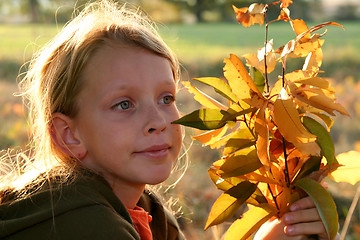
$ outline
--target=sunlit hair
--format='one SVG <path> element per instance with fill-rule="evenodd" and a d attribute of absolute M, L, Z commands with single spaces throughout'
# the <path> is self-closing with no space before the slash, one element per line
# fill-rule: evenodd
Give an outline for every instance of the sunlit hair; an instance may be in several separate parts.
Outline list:
<path fill-rule="evenodd" d="M 111 1 L 107 0 L 90 4 L 68 23 L 58 35 L 36 54 L 30 63 L 28 72 L 20 83 L 21 92 L 29 109 L 31 123 L 33 127 L 32 132 L 32 152 L 28 166 L 41 172 L 46 172 L 59 166 L 65 168 L 67 172 L 76 169 L 78 161 L 60 151 L 51 140 L 51 134 L 52 114 L 58 111 L 73 118 L 77 113 L 77 98 L 85 83 L 85 79 L 80 78 L 82 70 L 95 51 L 104 46 L 134 46 L 143 48 L 169 60 L 176 83 L 179 79 L 179 64 L 177 58 L 159 36 L 153 23 L 137 10 L 125 5 L 120 6 Z M 0 179 L 3 184 L 4 179 Z"/>

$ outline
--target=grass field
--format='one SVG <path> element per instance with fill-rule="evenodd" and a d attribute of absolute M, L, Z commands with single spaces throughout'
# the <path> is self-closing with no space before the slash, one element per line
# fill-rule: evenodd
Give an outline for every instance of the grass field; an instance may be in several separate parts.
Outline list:
<path fill-rule="evenodd" d="M 214 24 L 178 25 L 159 25 L 159 29 L 164 39 L 179 57 L 185 70 L 184 78 L 207 76 L 219 77 L 222 73 L 223 59 L 233 53 L 239 56 L 246 53 L 255 53 L 256 49 L 261 48 L 264 41 L 264 28 L 257 26 L 245 28 L 237 24 L 221 23 Z M 21 66 L 30 59 L 32 54 L 62 28 L 54 25 L 29 25 L 0 25 L 0 149 L 16 146 L 24 146 L 27 136 L 27 129 L 23 111 L 20 105 L 22 99 L 13 97 L 12 93 L 17 90 L 15 80 Z M 360 33 L 359 28 L 360 22 L 343 22 L 344 30 L 338 27 L 332 26 L 327 27 L 328 31 L 325 37 L 323 68 L 326 72 L 326 76 L 334 78 L 334 85 L 338 93 L 338 99 L 350 112 L 352 118 L 339 117 L 335 121 L 332 135 L 336 142 L 336 148 L 341 152 L 356 148 L 360 140 Z M 184 225 L 188 239 L 218 239 L 225 227 L 213 228 L 204 233 L 202 229 L 204 225 L 212 203 L 220 193 L 215 188 L 207 176 L 207 167 L 220 156 L 217 152 L 202 148 L 195 142 L 188 156 L 192 160 L 191 167 L 173 192 L 179 196 L 179 202 L 183 209 L 183 217 L 181 221 Z M 347 185 L 331 185 L 334 195 L 339 201 L 339 214 L 343 222 L 356 187 Z M 279 47 L 295 36 L 288 24 L 271 24 L 268 39 L 275 38 L 274 47 Z M 357 209 L 347 240 L 360 239 L 359 225 L 360 211 Z M 181 110 L 188 113 L 194 101 L 184 93 L 180 100 Z M 190 144 L 190 140 L 186 139 L 185 143 Z"/>

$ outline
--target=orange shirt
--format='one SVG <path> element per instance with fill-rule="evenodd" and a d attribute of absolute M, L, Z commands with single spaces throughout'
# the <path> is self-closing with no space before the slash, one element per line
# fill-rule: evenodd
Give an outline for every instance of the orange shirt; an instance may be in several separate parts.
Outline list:
<path fill-rule="evenodd" d="M 133 223 L 134 226 L 137 232 L 139 233 L 141 240 L 153 240 L 152 234 L 149 223 L 152 221 L 152 216 L 142 208 L 137 206 L 133 209 L 127 209 L 132 219 Z"/>

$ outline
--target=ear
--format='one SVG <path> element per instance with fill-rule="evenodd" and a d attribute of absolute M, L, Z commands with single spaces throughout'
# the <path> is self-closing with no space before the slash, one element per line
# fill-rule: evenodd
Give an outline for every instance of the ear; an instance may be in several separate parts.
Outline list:
<path fill-rule="evenodd" d="M 87 152 L 86 148 L 81 140 L 75 127 L 74 120 L 64 114 L 58 112 L 53 114 L 52 119 L 51 129 L 50 130 L 53 143 L 65 154 L 69 156 L 80 160 L 84 158 Z"/>

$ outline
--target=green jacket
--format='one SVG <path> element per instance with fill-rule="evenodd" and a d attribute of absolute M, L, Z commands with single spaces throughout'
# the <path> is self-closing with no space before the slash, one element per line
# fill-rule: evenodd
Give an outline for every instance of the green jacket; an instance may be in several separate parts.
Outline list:
<path fill-rule="evenodd" d="M 141 240 L 132 224 L 131 218 L 125 207 L 117 197 L 104 179 L 93 174 L 79 177 L 74 182 L 67 184 L 52 184 L 50 188 L 48 183 L 46 184 L 26 198 L 14 201 L 0 205 L 0 239 L 15 240 L 35 239 L 37 240 L 48 239 L 81 240 L 79 239 L 102 240 Z M 163 240 L 168 239 L 175 240 L 184 238 L 174 217 L 166 211 L 157 199 L 152 195 L 145 191 L 138 204 L 151 214 L 153 219 L 150 225 L 153 235 L 154 240 Z"/>

